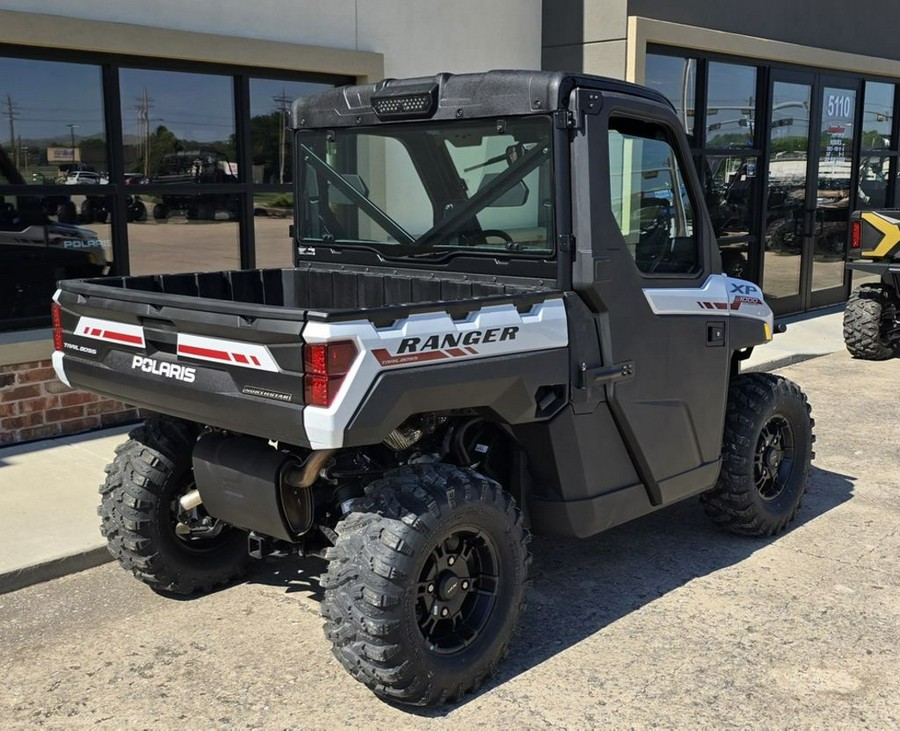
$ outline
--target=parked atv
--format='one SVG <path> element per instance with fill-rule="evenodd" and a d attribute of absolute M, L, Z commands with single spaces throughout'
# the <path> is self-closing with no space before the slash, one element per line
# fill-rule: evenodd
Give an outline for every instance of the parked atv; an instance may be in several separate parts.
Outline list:
<path fill-rule="evenodd" d="M 870 360 L 884 360 L 892 357 L 900 351 L 900 210 L 873 210 L 853 213 L 851 228 L 851 243 L 847 266 L 850 270 L 877 276 L 880 281 L 863 284 L 852 293 L 844 311 L 843 334 L 846 347 L 853 357 Z"/>

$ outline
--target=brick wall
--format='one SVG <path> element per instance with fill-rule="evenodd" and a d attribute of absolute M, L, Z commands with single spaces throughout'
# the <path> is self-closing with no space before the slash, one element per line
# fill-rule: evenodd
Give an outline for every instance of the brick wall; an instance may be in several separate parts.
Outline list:
<path fill-rule="evenodd" d="M 139 418 L 139 410 L 126 404 L 89 393 L 72 390 L 58 380 L 49 359 L 21 364 L 0 366 L 0 444 L 16 443 L 82 432 L 97 428 L 133 421 Z"/>

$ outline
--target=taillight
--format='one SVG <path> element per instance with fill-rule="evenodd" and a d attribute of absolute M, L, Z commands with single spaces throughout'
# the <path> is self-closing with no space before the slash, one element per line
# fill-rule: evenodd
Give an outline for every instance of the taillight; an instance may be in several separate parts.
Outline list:
<path fill-rule="evenodd" d="M 304 348 L 304 363 L 305 367 L 304 386 L 305 404 L 314 406 L 327 407 L 331 405 L 345 378 L 356 358 L 358 351 L 353 341 L 340 341 L 336 342 L 306 344 Z"/>
<path fill-rule="evenodd" d="M 53 337 L 54 349 L 58 351 L 62 351 L 64 346 L 63 341 L 62 312 L 61 304 L 54 302 L 51 305 L 51 317 L 53 332 Z"/>
<path fill-rule="evenodd" d="M 861 221 L 853 221 L 851 225 L 851 249 L 861 249 Z"/>

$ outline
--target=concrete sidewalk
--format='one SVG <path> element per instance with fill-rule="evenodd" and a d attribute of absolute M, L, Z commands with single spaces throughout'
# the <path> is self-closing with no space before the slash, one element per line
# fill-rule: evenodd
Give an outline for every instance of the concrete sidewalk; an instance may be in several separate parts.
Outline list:
<path fill-rule="evenodd" d="M 111 560 L 100 533 L 96 508 L 99 503 L 98 487 L 104 478 L 103 466 L 111 462 L 115 446 L 124 439 L 129 426 L 0 449 L 0 594 L 87 568 Z M 841 328 L 842 310 L 832 310 L 785 319 L 788 329 L 767 345 L 755 349 L 743 370 L 771 370 L 806 359 L 843 350 Z"/>
<path fill-rule="evenodd" d="M 99 564 L 111 559 L 99 531 L 99 519 L 96 511 L 99 500 L 98 488 L 104 477 L 103 467 L 112 461 L 115 446 L 123 440 L 130 427 L 118 427 L 91 433 L 0 448 L 0 594 Z"/>

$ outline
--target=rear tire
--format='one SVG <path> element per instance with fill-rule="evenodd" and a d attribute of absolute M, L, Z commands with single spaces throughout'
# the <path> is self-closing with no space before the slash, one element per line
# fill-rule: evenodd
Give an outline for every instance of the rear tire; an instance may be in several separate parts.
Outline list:
<path fill-rule="evenodd" d="M 81 222 L 85 224 L 92 224 L 96 219 L 96 212 L 93 204 L 90 199 L 86 199 L 82 203 L 80 208 Z"/>
<path fill-rule="evenodd" d="M 885 310 L 892 304 L 892 291 L 881 284 L 862 285 L 852 293 L 845 308 L 843 322 L 843 335 L 846 348 L 853 357 L 868 360 L 885 360 L 895 355 L 895 350 L 884 336 L 885 326 Z"/>
<path fill-rule="evenodd" d="M 74 203 L 70 201 L 67 201 L 57 204 L 55 212 L 58 223 L 75 224 L 77 221 L 77 211 Z"/>
<path fill-rule="evenodd" d="M 722 467 L 716 487 L 701 498 L 707 514 L 719 525 L 737 534 L 761 537 L 778 534 L 793 520 L 805 495 L 814 439 L 813 428 L 814 424 L 806 397 L 796 384 L 781 377 L 765 373 L 752 373 L 735 376 L 729 388 L 722 454 Z"/>
<path fill-rule="evenodd" d="M 524 606 L 530 557 L 527 547 L 529 538 L 513 498 L 496 483 L 471 470 L 441 464 L 400 467 L 369 486 L 359 507 L 338 523 L 336 545 L 328 551 L 329 567 L 322 581 L 325 593 L 322 605 L 326 634 L 340 663 L 354 677 L 387 701 L 415 705 L 436 705 L 458 699 L 479 686 L 504 656 Z"/>
<path fill-rule="evenodd" d="M 249 563 L 246 533 L 223 523 L 216 535 L 201 536 L 184 534 L 185 523 L 177 518 L 178 498 L 193 488 L 191 457 L 197 434 L 196 426 L 188 422 L 162 418 L 151 418 L 129 434 L 129 440 L 117 448 L 114 462 L 106 468 L 107 479 L 100 489 L 102 500 L 98 513 L 101 517 L 101 532 L 107 538 L 109 552 L 121 565 L 154 590 L 179 594 L 207 592 L 244 574 Z M 195 518 L 207 517 L 201 506 L 196 509 Z"/>

